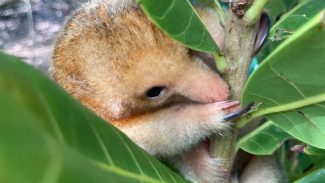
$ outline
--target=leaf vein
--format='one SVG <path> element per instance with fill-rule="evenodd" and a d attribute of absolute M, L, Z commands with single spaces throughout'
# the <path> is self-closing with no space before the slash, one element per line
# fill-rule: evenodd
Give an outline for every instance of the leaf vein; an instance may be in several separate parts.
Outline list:
<path fill-rule="evenodd" d="M 188 23 L 183 31 L 178 34 L 174 34 L 174 36 L 179 37 L 185 34 L 186 32 L 189 28 L 193 19 L 194 15 L 193 11 L 191 11 L 191 16 L 188 22 Z"/>
<path fill-rule="evenodd" d="M 93 131 L 95 136 L 99 142 L 101 148 L 105 156 L 108 161 L 109 164 L 115 165 L 112 158 L 111 157 L 108 152 L 108 150 L 99 134 L 95 127 L 94 127 L 92 123 L 90 123 L 90 125 Z"/>
<path fill-rule="evenodd" d="M 91 161 L 96 165 L 97 165 L 102 168 L 109 171 L 126 177 L 134 179 L 144 181 L 142 182 L 159 183 L 164 183 L 163 181 L 154 179 L 154 178 L 148 176 L 143 174 L 140 175 L 123 169 L 119 168 L 115 166 L 108 165 L 97 161 Z"/>
<path fill-rule="evenodd" d="M 293 128 L 290 129 L 293 129 L 298 135 L 299 133 L 299 136 L 303 139 L 305 139 L 302 141 L 307 141 L 304 135 L 304 133 L 301 134 L 300 132 L 296 127 L 294 122 L 292 121 L 291 120 L 291 119 L 284 114 L 282 113 L 278 113 L 281 115 L 289 121 L 289 124 L 290 122 Z M 287 131 L 286 129 L 285 131 Z"/>
<path fill-rule="evenodd" d="M 305 99 L 306 97 L 304 94 L 295 83 L 291 81 L 287 78 L 276 71 L 276 69 L 270 64 L 272 63 L 267 64 L 269 65 L 270 70 L 285 82 L 296 90 L 298 93 L 299 94 Z"/>
<path fill-rule="evenodd" d="M 264 146 L 257 142 L 253 139 L 250 139 L 249 142 L 250 143 L 257 145 L 258 148 L 262 150 L 261 151 L 265 152 L 269 151 L 265 148 L 264 147 Z"/>
<path fill-rule="evenodd" d="M 260 132 L 260 134 L 264 134 L 263 135 L 271 137 L 271 138 L 275 140 L 273 141 L 277 141 L 276 142 L 280 140 L 280 139 L 269 133 L 265 132 L 261 131 L 263 132 Z"/>
<path fill-rule="evenodd" d="M 322 134 L 324 134 L 325 136 L 325 133 L 320 129 L 322 128 L 319 128 L 311 118 L 307 116 L 308 115 L 304 113 L 304 115 L 299 115 L 302 117 L 307 121 L 308 121 L 310 125 L 311 124 L 316 128 L 314 129 L 318 129 L 321 133 Z"/>
<path fill-rule="evenodd" d="M 48 106 L 44 96 L 43 95 L 39 90 L 35 90 L 36 96 L 37 97 L 38 97 L 40 102 L 41 102 L 46 113 L 46 115 L 52 127 L 55 134 L 55 135 L 62 144 L 65 144 L 65 141 L 64 136 L 62 132 L 58 122 L 54 116 L 53 112 L 52 111 L 49 106 Z"/>
<path fill-rule="evenodd" d="M 177 0 L 173 0 L 170 4 L 166 10 L 162 15 L 163 16 L 157 17 L 159 16 L 155 16 L 156 18 L 161 20 L 165 18 L 165 17 L 172 9 L 173 8 L 176 1 Z"/>
<path fill-rule="evenodd" d="M 139 171 L 143 176 L 144 174 L 144 173 L 140 165 L 139 164 L 139 163 L 135 157 L 134 153 L 132 151 L 128 145 L 129 144 L 125 143 L 125 139 L 123 139 L 121 135 L 118 131 L 114 130 L 114 132 L 117 134 L 115 135 L 121 139 L 121 141 L 128 151 L 135 163 Z"/>
<path fill-rule="evenodd" d="M 262 95 L 255 93 L 249 91 L 249 93 L 248 91 L 249 95 L 258 97 L 269 101 L 275 104 L 280 105 L 280 103 L 272 99 L 273 98 L 266 97 Z"/>

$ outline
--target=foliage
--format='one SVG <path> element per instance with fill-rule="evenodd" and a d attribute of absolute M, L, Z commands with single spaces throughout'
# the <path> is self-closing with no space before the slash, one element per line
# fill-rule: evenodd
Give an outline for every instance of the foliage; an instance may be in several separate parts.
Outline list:
<path fill-rule="evenodd" d="M 292 34 L 299 28 L 307 22 L 314 16 L 320 12 L 325 7 L 325 1 L 313 0 L 301 1 L 299 4 L 297 0 L 287 0 L 279 2 L 275 1 L 271 1 L 268 5 L 268 11 L 270 15 L 273 26 L 271 27 L 269 38 L 262 50 L 261 50 L 257 56 L 258 60 L 262 61 L 281 43 Z M 280 19 L 277 22 L 276 19 Z"/>
<path fill-rule="evenodd" d="M 273 154 L 276 149 L 286 140 L 290 138 L 291 136 L 281 129 L 277 127 L 270 121 L 268 121 L 263 124 L 247 135 L 239 140 L 238 145 L 240 148 L 250 153 L 258 155 L 269 155 Z"/>
<path fill-rule="evenodd" d="M 320 148 L 325 148 L 323 139 L 325 138 L 323 121 L 325 120 L 325 107 L 324 103 L 325 99 L 325 89 L 324 80 L 321 76 L 325 66 L 325 44 L 324 46 L 325 36 L 323 26 L 325 22 L 323 22 L 323 11 L 310 20 L 306 25 L 302 27 L 275 49 L 262 63 L 260 67 L 249 79 L 243 95 L 242 102 L 244 105 L 252 101 L 261 103 L 258 108 L 261 110 L 255 112 L 261 113 L 292 136 L 304 142 Z"/>
<path fill-rule="evenodd" d="M 289 134 L 296 139 L 293 143 L 298 144 L 302 142 L 325 150 L 324 137 L 325 105 L 325 80 L 322 75 L 325 64 L 325 28 L 324 13 L 325 1 L 305 1 L 286 14 L 280 21 L 275 24 L 271 30 L 269 43 L 266 48 L 274 47 L 269 54 L 267 54 L 260 67 L 250 78 L 244 91 L 242 100 L 243 104 L 253 101 L 260 103 L 258 109 L 249 115 L 255 117 L 263 115 L 273 122 L 269 122 L 268 130 L 258 131 L 261 127 L 252 132 L 240 140 L 238 146 L 251 153 L 264 155 L 272 153 L 278 147 L 282 144 Z M 309 158 L 315 159 L 316 155 L 318 160 L 310 163 L 307 169 L 302 169 L 298 172 L 293 171 L 303 165 L 298 162 L 306 160 L 307 156 L 304 158 L 297 158 L 301 152 L 285 152 L 286 156 L 297 162 L 299 166 L 289 161 L 288 173 L 292 181 L 304 175 L 307 177 L 298 180 L 297 182 L 316 182 L 324 179 L 322 169 L 306 175 L 309 170 L 324 167 L 324 163 L 323 150 L 308 146 L 302 149 L 303 152 L 309 154 Z M 260 135 L 269 136 L 261 147 L 257 146 L 246 146 L 249 144 L 261 142 Z M 282 35 L 287 29 L 291 30 L 290 35 Z M 281 34 L 281 39 L 275 38 Z M 287 136 L 282 133 L 287 133 Z"/>
<path fill-rule="evenodd" d="M 93 113 L 81 105 L 45 76 L 30 66 L 12 57 L 1 53 L 0 58 L 0 171 L 0 182 L 80 182 L 140 182 L 186 182 L 186 181 L 134 144 L 120 131 L 98 117 Z"/>
<path fill-rule="evenodd" d="M 185 0 L 161 0 L 157 1 L 147 0 L 140 0 L 139 3 L 142 8 L 153 22 L 159 27 L 163 29 L 168 35 L 187 46 L 193 49 L 214 53 L 214 52 L 218 51 L 218 47 L 205 27 L 201 21 L 191 5 Z"/>

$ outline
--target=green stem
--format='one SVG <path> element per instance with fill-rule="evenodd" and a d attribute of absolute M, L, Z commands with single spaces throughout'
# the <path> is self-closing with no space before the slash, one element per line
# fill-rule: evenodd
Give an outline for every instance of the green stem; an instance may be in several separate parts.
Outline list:
<path fill-rule="evenodd" d="M 318 103 L 325 102 L 325 94 L 315 96 L 306 98 L 306 99 L 293 102 L 281 105 L 258 110 L 249 114 L 248 115 L 243 117 L 236 121 L 237 122 L 237 126 L 240 128 L 244 126 L 251 120 L 258 117 L 263 116 L 267 114 L 275 113 L 293 110 L 299 108 Z"/>
<path fill-rule="evenodd" d="M 262 13 L 265 6 L 268 2 L 268 0 L 255 0 L 251 7 L 248 9 L 244 16 L 244 20 L 247 24 L 248 25 L 252 25 L 256 23 L 259 19 Z"/>
<path fill-rule="evenodd" d="M 215 60 L 216 66 L 218 70 L 221 74 L 224 74 L 226 72 L 227 68 L 227 63 L 224 56 L 220 53 L 214 53 L 213 55 Z"/>

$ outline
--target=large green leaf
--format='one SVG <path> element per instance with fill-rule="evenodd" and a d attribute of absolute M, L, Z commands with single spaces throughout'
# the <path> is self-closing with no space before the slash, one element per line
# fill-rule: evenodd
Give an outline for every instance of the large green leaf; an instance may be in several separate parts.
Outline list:
<path fill-rule="evenodd" d="M 296 6 L 293 10 L 283 15 L 279 21 L 271 28 L 270 33 L 270 39 L 274 41 L 279 41 L 286 38 L 293 33 L 300 27 L 310 20 L 310 19 L 321 11 L 325 8 L 325 1 L 323 0 L 307 0 L 309 1 L 304 1 Z"/>
<path fill-rule="evenodd" d="M 214 53 L 218 51 L 218 47 L 193 8 L 188 0 L 138 0 L 141 7 L 151 20 L 160 28 L 165 31 L 168 35 L 186 46 L 196 50 Z"/>
<path fill-rule="evenodd" d="M 288 11 L 288 8 L 291 8 L 293 4 L 293 0 L 277 2 L 277 0 L 273 0 L 268 3 L 267 9 L 272 22 L 274 22 L 275 17 L 279 16 L 282 13 L 286 13 L 282 15 L 278 22 L 272 26 L 268 39 L 265 45 L 261 50 L 257 56 L 258 61 L 261 61 L 269 54 L 282 42 L 313 17 L 325 8 L 325 0 L 311 0 L 303 1 L 296 6 L 290 11 Z"/>
<path fill-rule="evenodd" d="M 287 13 L 290 9 L 294 7 L 298 0 L 272 0 L 267 3 L 265 8 L 267 13 L 268 13 L 269 17 L 271 21 L 272 26 L 276 21 L 282 14 Z"/>
<path fill-rule="evenodd" d="M 325 102 L 325 77 L 323 77 L 325 68 L 325 27 L 324 11 L 313 18 L 304 26 L 284 42 L 265 59 L 259 69 L 254 72 L 247 84 L 242 99 L 242 104 L 246 105 L 250 102 L 261 102 L 260 110 L 254 113 L 264 115 L 295 138 L 319 148 L 325 148 Z"/>
<path fill-rule="evenodd" d="M 267 122 L 260 126 L 252 132 L 243 137 L 238 141 L 237 146 L 246 151 L 252 154 L 259 155 L 269 155 L 273 154 L 274 151 L 286 140 L 291 137 L 290 135 L 285 132 L 281 129 L 277 127 L 270 121 Z"/>
<path fill-rule="evenodd" d="M 325 181 L 325 169 L 323 168 L 318 170 L 317 170 L 302 178 L 294 182 L 295 183 L 321 183 Z"/>
<path fill-rule="evenodd" d="M 307 170 L 311 170 L 311 168 L 314 168 L 312 159 L 307 155 L 303 153 L 291 153 L 287 152 L 285 160 L 281 160 L 283 161 L 287 161 L 287 169 L 291 182 L 298 179 L 305 175 Z"/>
<path fill-rule="evenodd" d="M 292 182 L 299 179 L 300 180 L 304 179 L 307 183 L 308 182 L 312 180 L 317 182 L 324 182 L 324 177 L 320 176 L 314 176 L 312 172 L 319 169 L 323 169 L 325 166 L 325 160 L 324 156 L 316 155 L 308 155 L 304 153 L 298 153 L 300 152 L 293 153 L 291 152 L 286 154 L 286 162 L 287 160 L 289 164 L 288 168 L 288 172 L 291 182 Z M 312 176 L 311 179 L 310 179 L 306 177 Z"/>
<path fill-rule="evenodd" d="M 187 182 L 133 143 L 117 129 L 101 119 L 77 102 L 60 88 L 35 69 L 11 57 L 0 53 L 0 178 L 0 182 L 99 182 Z"/>
<path fill-rule="evenodd" d="M 324 156 L 325 156 L 325 150 L 323 149 L 321 149 L 308 145 L 304 148 L 304 152 L 309 155 Z"/>

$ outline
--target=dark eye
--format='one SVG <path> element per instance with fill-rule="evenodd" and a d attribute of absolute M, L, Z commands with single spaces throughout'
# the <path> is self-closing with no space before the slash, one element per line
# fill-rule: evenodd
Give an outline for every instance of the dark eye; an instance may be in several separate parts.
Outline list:
<path fill-rule="evenodd" d="M 151 88 L 146 92 L 146 93 L 145 95 L 149 98 L 155 98 L 161 96 L 164 92 L 166 88 L 167 87 L 161 86 L 156 86 Z"/>

